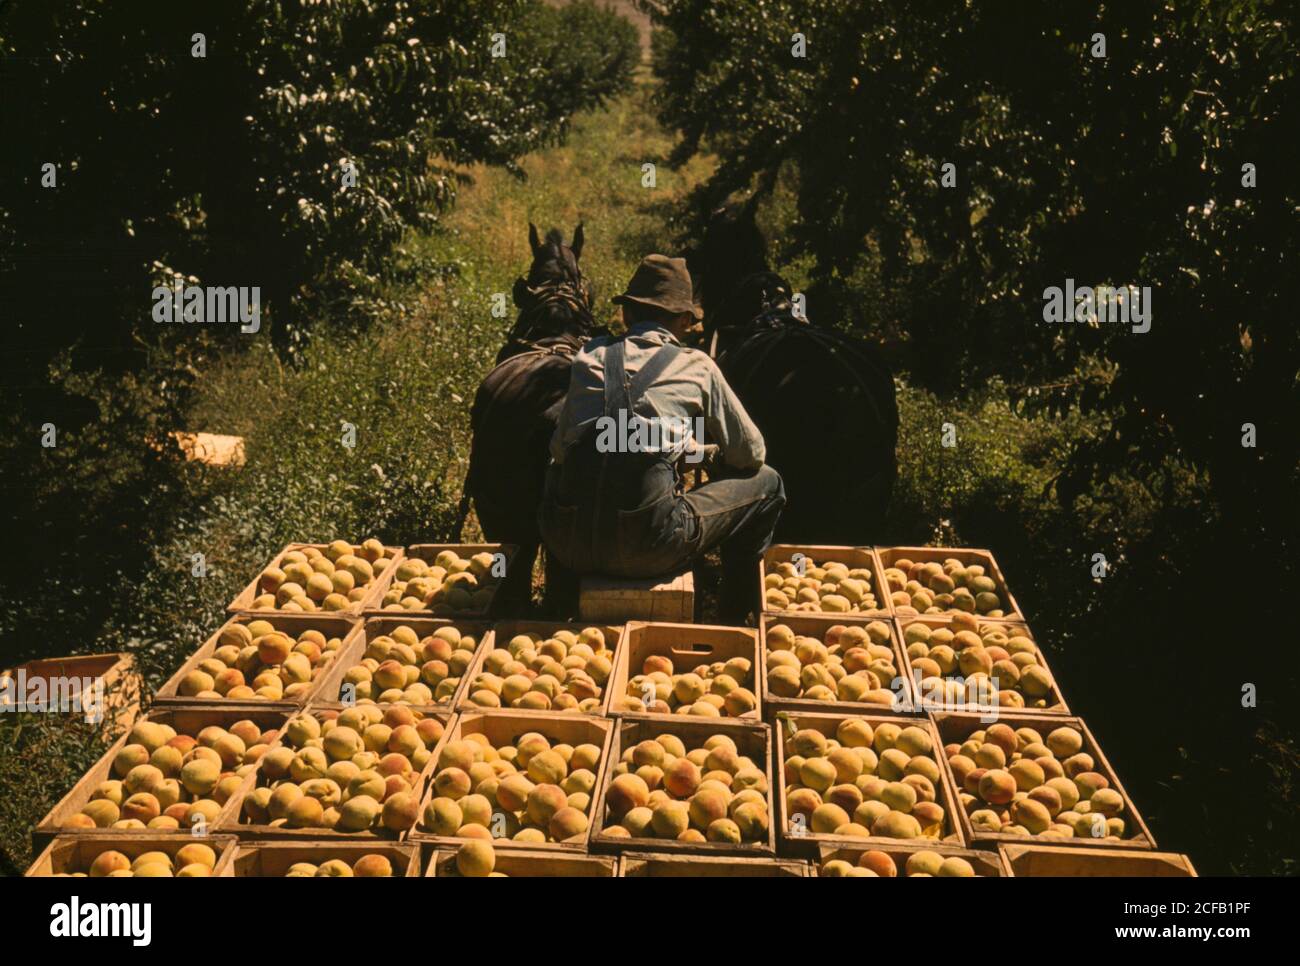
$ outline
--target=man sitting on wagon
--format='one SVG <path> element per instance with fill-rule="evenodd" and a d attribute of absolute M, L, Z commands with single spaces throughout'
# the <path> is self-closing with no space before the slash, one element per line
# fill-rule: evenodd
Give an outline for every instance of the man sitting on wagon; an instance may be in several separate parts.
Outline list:
<path fill-rule="evenodd" d="M 779 474 L 765 463 L 764 440 L 710 357 L 681 343 L 698 325 L 702 313 L 693 301 L 691 279 L 683 259 L 650 254 L 639 266 L 624 293 L 613 300 L 622 306 L 626 335 L 597 337 L 586 344 L 574 360 L 568 390 L 550 449 L 552 457 L 538 523 L 547 547 L 560 563 L 580 574 L 636 578 L 664 576 L 684 570 L 703 554 L 718 547 L 723 562 L 722 619 L 738 624 L 759 607 L 757 563 L 768 545 L 786 499 Z M 709 458 L 710 482 L 684 493 L 679 464 L 697 464 Z"/>

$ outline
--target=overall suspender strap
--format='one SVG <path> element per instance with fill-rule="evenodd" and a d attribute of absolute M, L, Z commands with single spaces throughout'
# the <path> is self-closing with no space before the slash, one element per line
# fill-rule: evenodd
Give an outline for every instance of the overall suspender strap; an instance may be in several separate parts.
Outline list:
<path fill-rule="evenodd" d="M 662 345 L 629 380 L 625 366 L 626 348 L 625 339 L 617 339 L 610 344 L 605 355 L 605 374 L 604 385 L 605 415 L 616 416 L 621 408 L 634 413 L 647 391 L 662 375 L 682 351 L 680 346 Z"/>
<path fill-rule="evenodd" d="M 625 367 L 625 340 L 620 338 L 611 342 L 607 349 L 604 359 L 604 415 L 616 417 L 619 410 L 628 408 L 629 387 Z"/>
<path fill-rule="evenodd" d="M 647 391 L 663 374 L 682 351 L 681 347 L 672 344 L 662 346 L 633 377 L 630 384 L 629 391 L 634 406 L 641 401 Z"/>

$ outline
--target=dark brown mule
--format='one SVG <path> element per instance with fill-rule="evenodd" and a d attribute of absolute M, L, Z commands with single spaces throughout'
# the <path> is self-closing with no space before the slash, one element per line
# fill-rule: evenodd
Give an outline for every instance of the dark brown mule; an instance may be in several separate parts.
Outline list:
<path fill-rule="evenodd" d="M 856 336 L 796 317 L 789 284 L 766 267 L 766 244 L 755 222 L 755 200 L 727 204 L 714 211 L 692 261 L 692 272 L 702 284 L 705 344 L 766 440 L 767 462 L 781 474 L 788 499 L 776 532 L 777 541 L 817 544 L 870 544 L 880 539 L 897 472 L 896 448 L 899 421 L 892 372 L 872 346 Z"/>
<path fill-rule="evenodd" d="M 520 548 L 499 598 L 500 607 L 518 611 L 528 607 L 531 595 L 531 573 L 540 541 L 536 518 L 549 456 L 548 447 L 568 385 L 571 361 L 586 340 L 596 333 L 591 311 L 594 292 L 579 266 L 585 231 L 580 223 L 574 231 L 572 245 L 566 246 L 559 231 L 552 229 L 543 241 L 530 223 L 529 237 L 533 260 L 528 276 L 517 279 L 512 295 L 520 312 L 494 367 L 479 386 L 471 412 L 473 440 L 461 514 L 462 523 L 471 498 L 488 541 L 515 544 Z"/>

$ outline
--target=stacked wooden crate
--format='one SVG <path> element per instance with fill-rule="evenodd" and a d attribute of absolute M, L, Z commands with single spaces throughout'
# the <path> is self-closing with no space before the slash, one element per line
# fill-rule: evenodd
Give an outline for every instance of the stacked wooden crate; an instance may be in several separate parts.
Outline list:
<path fill-rule="evenodd" d="M 33 831 L 41 852 L 28 875 L 73 874 L 135 866 L 179 872 L 189 842 L 211 846 L 211 874 L 223 877 L 363 874 L 452 877 L 483 869 L 459 862 L 460 849 L 491 838 L 497 874 L 541 877 L 903 875 L 1195 875 L 1185 856 L 1162 853 L 1086 724 L 1071 714 L 1055 678 L 1033 707 L 935 703 L 922 642 L 972 620 L 924 606 L 943 593 L 898 588 L 900 568 L 951 561 L 983 568 L 981 607 L 977 628 L 995 642 L 1012 637 L 1046 670 L 1044 655 L 992 554 L 980 550 L 779 545 L 769 549 L 758 571 L 766 603 L 755 629 L 630 620 L 627 614 L 603 613 L 599 622 L 543 622 L 497 613 L 491 580 L 462 612 L 422 602 L 390 587 L 452 555 L 484 554 L 508 563 L 513 548 L 480 544 L 383 548 L 386 565 L 351 605 L 336 612 L 297 613 L 265 606 L 268 582 L 255 576 L 231 605 L 229 616 L 158 692 L 142 722 L 168 725 L 182 754 L 232 726 L 252 739 L 237 758 L 221 761 L 222 782 L 203 794 L 157 788 L 169 821 L 105 821 L 131 797 L 119 783 L 139 757 L 125 734 Z M 969 774 L 949 762 L 994 720 L 1044 736 L 1060 727 L 1074 731 L 1095 772 L 1118 794 L 1123 835 L 1044 837 L 974 821 Z M 261 807 L 284 779 L 276 769 L 337 725 L 340 714 L 350 721 L 410 722 L 430 738 L 400 789 L 420 803 L 412 822 L 383 817 L 359 831 L 289 825 Z M 288 688 L 228 696 L 233 645 L 256 620 L 309 647 L 311 675 Z M 848 748 L 848 733 L 881 735 L 884 746 L 906 731 L 907 748 L 882 763 L 872 748 L 825 793 L 835 807 L 815 815 L 803 744 Z M 910 781 L 928 806 L 894 835 L 870 834 L 851 809 L 877 768 Z M 564 783 L 564 821 L 556 821 L 557 800 L 536 811 L 518 795 L 536 781 L 501 784 L 547 750 L 545 777 Z M 807 585 L 806 572 L 832 561 L 850 581 L 839 594 Z M 854 666 L 879 687 L 839 688 L 848 642 Z M 419 659 L 433 638 L 447 643 L 425 689 L 413 687 L 427 672 Z M 655 763 L 679 756 L 692 763 L 671 776 Z M 837 829 L 824 827 L 838 809 L 855 818 Z M 743 835 L 733 818 L 744 788 Z M 710 781 L 718 795 L 691 806 Z M 394 656 L 382 682 L 374 677 L 389 654 Z M 300 762 L 294 781 L 316 774 Z M 692 677 L 679 701 L 678 677 Z M 91 801 L 120 798 L 111 809 Z"/>

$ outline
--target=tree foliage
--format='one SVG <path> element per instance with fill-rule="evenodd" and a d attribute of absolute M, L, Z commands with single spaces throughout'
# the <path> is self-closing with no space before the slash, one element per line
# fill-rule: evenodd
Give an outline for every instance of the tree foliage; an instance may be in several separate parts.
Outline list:
<path fill-rule="evenodd" d="M 649 6 L 660 28 L 654 63 L 662 82 L 661 118 L 681 131 L 678 161 L 704 148 L 720 154 L 721 165 L 696 208 L 703 213 L 733 192 L 769 192 L 786 171 L 797 177 L 798 220 L 781 244 L 785 257 L 812 256 L 816 285 L 811 312 L 869 329 L 898 346 L 911 379 L 936 391 L 969 390 L 995 375 L 1005 378 L 1026 412 L 1100 411 L 1109 417 L 1105 430 L 1081 441 L 1069 472 L 1057 484 L 1069 499 L 1119 464 L 1154 465 L 1175 450 L 1211 472 L 1225 506 L 1248 516 L 1286 506 L 1297 481 L 1300 343 L 1284 285 L 1300 268 L 1296 122 L 1297 44 L 1293 5 L 1269 0 L 1129 1 L 1033 5 L 967 0 L 920 4 L 897 0 L 667 0 Z M 1069 279 L 1079 286 L 1150 286 L 1153 324 L 1146 334 L 1117 323 L 1043 321 L 1044 290 Z M 1244 423 L 1255 425 L 1258 448 L 1242 447 Z M 954 164 L 955 186 L 940 186 L 943 164 Z M 795 33 L 806 37 L 807 57 L 792 56 Z M 1105 57 L 1093 57 L 1097 33 L 1105 36 Z M 1246 186 L 1246 164 L 1254 165 L 1257 186 Z"/>
<path fill-rule="evenodd" d="M 473 164 L 499 165 L 517 171 L 521 156 L 563 138 L 570 116 L 626 88 L 640 53 L 635 30 L 627 21 L 584 1 L 559 10 L 535 0 L 227 0 L 183 6 L 152 0 L 54 0 L 6 4 L 0 12 L 0 114 L 5 122 L 6 177 L 0 180 L 0 297 L 5 319 L 0 369 L 7 405 L 0 422 L 7 533 L 26 552 L 5 562 L 0 594 L 11 605 L 59 579 L 79 587 L 74 609 L 82 615 L 114 591 L 106 575 L 129 580 L 133 564 L 184 498 L 166 433 L 183 426 L 187 390 L 219 353 L 258 344 L 234 325 L 159 324 L 151 316 L 154 287 L 179 274 L 190 285 L 260 288 L 263 340 L 269 332 L 282 356 L 292 362 L 309 327 L 327 322 L 357 327 L 405 308 L 391 301 L 405 233 L 433 228 Z M 41 446 L 45 426 L 54 427 L 56 446 Z"/>

